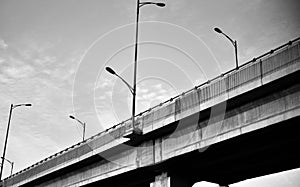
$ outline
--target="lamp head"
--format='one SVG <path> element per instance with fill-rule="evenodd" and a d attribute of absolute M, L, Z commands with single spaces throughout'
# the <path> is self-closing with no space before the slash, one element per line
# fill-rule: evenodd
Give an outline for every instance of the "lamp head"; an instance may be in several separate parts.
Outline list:
<path fill-rule="evenodd" d="M 214 28 L 214 30 L 218 33 L 222 33 L 222 30 L 218 28 Z"/>
<path fill-rule="evenodd" d="M 157 6 L 161 7 L 165 7 L 165 3 L 156 3 Z"/>
<path fill-rule="evenodd" d="M 72 119 L 75 119 L 75 117 L 71 115 L 68 116 Z"/>
<path fill-rule="evenodd" d="M 114 75 L 116 74 L 114 70 L 112 68 L 108 67 L 104 68 L 107 69 L 105 70 Z"/>
<path fill-rule="evenodd" d="M 32 106 L 32 104 L 25 104 L 25 106 Z"/>

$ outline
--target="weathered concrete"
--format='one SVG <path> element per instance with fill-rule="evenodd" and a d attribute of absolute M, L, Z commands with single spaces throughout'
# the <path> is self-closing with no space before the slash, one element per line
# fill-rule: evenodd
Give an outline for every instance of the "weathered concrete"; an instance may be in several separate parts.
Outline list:
<path fill-rule="evenodd" d="M 143 113 L 137 117 L 138 124 L 143 130 L 144 134 L 143 139 L 134 146 L 129 146 L 131 142 L 121 136 L 131 129 L 129 120 L 111 129 L 50 157 L 4 180 L 4 184 L 8 186 L 32 185 L 49 186 L 81 186 L 108 179 L 148 167 L 153 167 L 174 158 L 186 155 L 195 150 L 205 151 L 208 147 L 247 133 L 298 117 L 300 113 L 300 87 L 297 81 L 293 83 L 287 78 L 300 74 L 300 46 L 298 42 L 263 60 L 248 65 L 238 70 L 222 76 L 206 84 L 167 102 L 160 106 Z M 152 184 L 154 186 L 163 186 L 167 184 L 172 187 L 181 181 L 189 184 L 195 179 L 176 173 L 158 175 L 151 170 L 150 175 L 157 176 Z"/>

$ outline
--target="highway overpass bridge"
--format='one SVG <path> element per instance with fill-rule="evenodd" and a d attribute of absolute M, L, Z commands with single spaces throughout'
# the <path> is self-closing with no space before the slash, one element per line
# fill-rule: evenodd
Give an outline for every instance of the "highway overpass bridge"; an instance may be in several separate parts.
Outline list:
<path fill-rule="evenodd" d="M 300 154 L 299 150 L 300 135 L 300 42 L 298 38 L 263 55 L 245 64 L 237 70 L 233 70 L 188 91 L 136 116 L 137 125 L 143 129 L 144 135 L 129 139 L 123 137 L 131 128 L 130 120 L 121 123 L 84 141 L 51 156 L 3 180 L 0 186 L 94 186 L 129 187 L 190 187 L 195 183 L 201 181 L 213 182 L 223 186 L 251 178 L 300 167 Z"/>

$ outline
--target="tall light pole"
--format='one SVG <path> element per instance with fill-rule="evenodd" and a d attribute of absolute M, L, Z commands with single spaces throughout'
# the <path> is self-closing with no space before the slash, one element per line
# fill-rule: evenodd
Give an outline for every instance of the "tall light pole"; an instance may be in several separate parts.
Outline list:
<path fill-rule="evenodd" d="M 15 105 L 11 104 L 10 109 L 8 122 L 6 136 L 4 146 L 3 152 L 3 156 L 0 158 L 2 159 L 1 166 L 0 176 L 0 180 L 2 179 L 3 169 L 5 157 L 7 144 L 9 131 L 11 118 L 13 109 L 21 106 L 32 106 L 32 104 L 19 104 Z"/>
<path fill-rule="evenodd" d="M 230 40 L 230 41 L 233 45 L 235 49 L 235 53 L 236 65 L 236 69 L 240 68 L 239 67 L 238 63 L 237 48 L 237 41 L 230 38 L 227 34 L 223 33 L 221 29 L 217 28 L 214 28 L 214 30 L 218 33 L 223 34 L 226 38 Z"/>
<path fill-rule="evenodd" d="M 82 125 L 83 129 L 83 142 L 85 139 L 85 132 L 86 124 L 78 119 L 71 115 L 69 115 L 69 118 L 73 119 L 80 123 Z"/>
<path fill-rule="evenodd" d="M 11 176 L 13 172 L 14 162 L 11 161 L 5 158 L 1 157 L 1 159 L 3 159 L 7 161 L 11 166 L 11 172 L 10 176 Z"/>
<path fill-rule="evenodd" d="M 123 79 L 119 76 L 110 68 L 106 68 L 107 71 L 112 74 L 115 75 L 121 79 L 129 88 L 133 96 L 132 101 L 132 130 L 131 134 L 125 135 L 125 137 L 132 138 L 138 135 L 142 135 L 142 133 L 143 133 L 141 129 L 135 127 L 135 113 L 136 93 L 136 83 L 137 71 L 138 51 L 138 36 L 139 16 L 140 8 L 144 6 L 145 5 L 155 5 L 159 7 L 164 7 L 165 5 L 165 3 L 145 2 L 140 2 L 140 0 L 137 0 L 136 7 L 136 24 L 135 43 L 134 62 L 134 72 L 133 83 L 133 87 L 132 87 Z"/>
<path fill-rule="evenodd" d="M 128 88 L 133 96 L 133 100 L 135 100 L 135 98 L 136 90 L 126 81 L 111 68 L 109 67 L 105 67 L 106 71 L 115 76 L 119 78 Z M 135 112 L 135 107 L 133 107 L 132 112 L 132 127 L 133 131 L 128 134 L 125 134 L 124 137 L 131 138 L 133 138 L 135 136 L 142 135 L 142 130 L 134 126 L 135 118 L 134 120 Z M 133 106 L 135 106 L 135 101 L 133 101 Z"/>

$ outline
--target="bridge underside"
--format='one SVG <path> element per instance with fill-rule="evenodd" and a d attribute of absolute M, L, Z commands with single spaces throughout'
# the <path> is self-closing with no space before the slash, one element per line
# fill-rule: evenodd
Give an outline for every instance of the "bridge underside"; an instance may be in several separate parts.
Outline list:
<path fill-rule="evenodd" d="M 109 186 L 122 187 L 126 186 L 131 187 L 137 186 L 141 187 L 145 186 L 149 187 L 151 182 L 155 182 L 155 177 L 165 172 L 169 176 L 180 180 L 187 184 L 186 186 L 191 186 L 195 183 L 201 181 L 207 181 L 216 183 L 222 185 L 231 184 L 248 179 L 292 169 L 300 168 L 300 153 L 298 150 L 300 139 L 300 126 L 299 124 L 300 116 L 292 119 L 257 130 L 213 145 L 202 151 L 194 151 L 177 159 L 170 159 L 163 163 L 153 166 L 141 168 L 133 172 L 128 172 L 118 176 L 90 184 L 89 186 Z"/>

